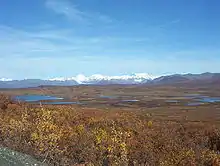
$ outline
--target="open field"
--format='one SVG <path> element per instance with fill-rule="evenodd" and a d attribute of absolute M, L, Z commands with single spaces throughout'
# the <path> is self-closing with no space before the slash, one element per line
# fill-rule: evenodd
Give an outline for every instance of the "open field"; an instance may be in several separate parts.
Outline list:
<path fill-rule="evenodd" d="M 203 96 L 220 97 L 220 87 L 216 85 L 199 85 L 151 86 L 130 86 L 110 85 L 108 86 L 85 86 L 63 87 L 46 87 L 23 89 L 13 89 L 1 90 L 2 94 L 11 96 L 29 94 L 36 94 L 56 96 L 65 98 L 66 101 L 78 101 L 85 104 L 79 105 L 46 105 L 42 107 L 38 104 L 15 103 L 4 96 L 1 97 L 0 126 L 1 132 L 1 144 L 6 147 L 25 153 L 29 154 L 41 161 L 50 165 L 73 165 L 82 164 L 99 166 L 100 165 L 125 165 L 134 166 L 138 165 L 155 166 L 195 165 L 216 166 L 220 165 L 219 161 L 220 143 L 220 102 L 206 103 L 196 106 L 187 105 L 193 100 L 190 96 L 198 95 Z"/>

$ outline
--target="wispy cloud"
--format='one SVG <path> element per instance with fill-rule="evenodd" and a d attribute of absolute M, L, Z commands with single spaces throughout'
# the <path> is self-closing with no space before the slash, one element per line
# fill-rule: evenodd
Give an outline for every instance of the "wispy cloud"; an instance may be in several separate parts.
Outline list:
<path fill-rule="evenodd" d="M 176 19 L 176 20 L 167 21 L 167 22 L 158 26 L 161 28 L 165 28 L 170 26 L 176 24 L 180 23 L 181 20 L 180 19 Z"/>
<path fill-rule="evenodd" d="M 168 28 L 175 25 L 180 23 L 182 21 L 179 19 L 175 19 L 173 20 L 169 20 L 163 23 L 159 23 L 158 25 L 153 25 L 148 28 L 152 29 L 163 29 Z"/>
<path fill-rule="evenodd" d="M 151 43 L 151 39 L 145 38 L 141 38 L 130 36 L 123 37 L 117 36 L 98 36 L 93 37 L 85 36 L 77 36 L 77 33 L 68 29 L 60 29 L 52 28 L 28 31 L 6 26 L 0 26 L 0 62 L 2 65 L 2 69 L 0 72 L 0 77 L 18 78 L 18 79 L 26 77 L 31 78 L 41 78 L 65 76 L 69 77 L 84 72 L 89 75 L 94 73 L 109 74 L 117 74 L 119 73 L 140 72 L 158 73 L 167 69 L 171 73 L 178 68 L 180 68 L 187 72 L 185 67 L 185 63 L 193 69 L 196 62 L 200 68 L 207 68 L 207 60 L 200 61 L 196 58 L 191 57 L 198 55 L 207 55 L 210 53 L 205 50 L 200 50 L 187 52 L 183 50 L 185 52 L 159 52 L 156 45 L 153 54 L 146 48 Z M 218 69 L 219 61 L 209 59 L 213 69 Z M 174 67 L 170 68 L 170 63 L 174 64 Z M 158 55 L 163 55 L 163 57 L 158 58 Z M 141 47 L 139 42 L 143 42 Z M 211 54 L 215 54 L 214 50 Z M 216 57 L 220 54 L 216 53 Z M 156 58 L 152 58 L 153 55 Z"/>
<path fill-rule="evenodd" d="M 79 10 L 76 6 L 72 5 L 69 1 L 64 0 L 60 1 L 62 0 L 46 0 L 46 4 L 45 2 L 46 7 L 47 7 L 52 10 L 58 14 L 59 14 L 63 15 L 69 19 L 77 21 L 83 21 L 85 18 L 85 13 Z"/>
<path fill-rule="evenodd" d="M 113 21 L 113 19 L 106 15 L 96 12 L 90 12 L 81 10 L 79 7 L 67 0 L 46 0 L 46 2 L 45 4 L 47 8 L 52 10 L 56 13 L 64 16 L 70 20 L 73 21 L 83 23 L 90 23 L 95 21 L 96 22 L 98 21 L 104 23 L 112 23 Z"/>
<path fill-rule="evenodd" d="M 54 29 L 52 28 L 43 30 L 25 31 L 20 29 L 16 29 L 12 27 L 4 26 L 0 26 L 0 51 L 1 57 L 16 57 L 20 56 L 33 57 L 53 57 L 57 56 L 64 57 L 73 56 L 71 57 L 82 56 L 97 56 L 105 54 L 105 56 L 112 54 L 126 52 L 122 50 L 124 49 L 127 53 L 130 49 L 126 47 L 126 43 L 134 45 L 139 43 L 148 40 L 147 38 L 124 37 L 116 36 L 96 36 L 92 37 L 86 36 L 80 36 L 72 30 L 68 29 Z"/>

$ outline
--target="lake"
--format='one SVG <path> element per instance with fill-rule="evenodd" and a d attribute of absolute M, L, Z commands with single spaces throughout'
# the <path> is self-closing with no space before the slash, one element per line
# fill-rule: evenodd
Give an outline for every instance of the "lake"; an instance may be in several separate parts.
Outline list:
<path fill-rule="evenodd" d="M 42 95 L 21 95 L 19 96 L 15 96 L 13 99 L 17 101 L 31 102 L 32 103 L 40 104 L 40 103 L 44 105 L 64 105 L 79 104 L 83 104 L 79 102 L 66 101 L 62 101 L 65 99 L 63 98 L 58 97 L 54 96 Z"/>
<path fill-rule="evenodd" d="M 197 106 L 207 103 L 215 103 L 220 102 L 220 97 L 212 97 L 199 94 L 188 94 L 181 97 L 184 97 L 181 99 L 184 99 L 191 100 L 185 105 L 190 106 Z M 170 100 L 166 100 L 167 103 L 177 103 L 179 102 L 180 104 L 180 101 L 176 100 L 172 100 L 172 99 Z M 177 98 L 182 98 L 178 96 L 177 96 Z"/>
<path fill-rule="evenodd" d="M 191 102 L 186 105 L 191 106 L 197 106 L 207 103 L 215 103 L 220 102 L 220 97 L 215 97 L 203 96 L 198 95 L 196 96 L 193 98 L 192 97 L 192 102 Z"/>
<path fill-rule="evenodd" d="M 113 96 L 103 95 L 98 96 L 101 98 L 112 99 L 117 99 L 119 97 L 117 96 Z"/>
<path fill-rule="evenodd" d="M 84 104 L 80 102 L 69 102 L 61 101 L 59 102 L 43 102 L 40 104 L 47 105 L 65 105 L 78 104 L 76 105 Z"/>
<path fill-rule="evenodd" d="M 78 104 L 76 105 L 84 104 L 84 103 L 73 101 L 65 101 L 64 98 L 54 96 L 44 95 L 21 95 L 19 96 L 15 96 L 13 99 L 17 101 L 31 102 L 32 103 L 47 105 L 65 105 Z M 220 102 L 220 97 L 213 97 L 205 96 L 197 94 L 189 94 L 185 96 L 184 97 L 184 98 L 192 100 L 186 105 L 191 106 L 197 106 L 201 105 L 205 103 L 213 103 Z M 101 95 L 98 97 L 102 98 L 111 99 L 116 99 L 120 97 L 118 96 L 111 96 Z M 132 99 L 129 99 L 125 100 L 121 100 L 121 102 L 137 102 L 140 100 Z M 167 103 L 178 103 L 181 101 L 175 100 L 166 100 Z"/>
<path fill-rule="evenodd" d="M 138 102 L 140 100 L 132 99 L 130 100 L 122 100 L 122 102 Z"/>
<path fill-rule="evenodd" d="M 19 96 L 15 96 L 13 99 L 17 101 L 33 102 L 43 101 L 48 100 L 63 100 L 63 98 L 53 96 L 41 95 L 21 95 Z"/>
<path fill-rule="evenodd" d="M 197 100 L 201 102 L 207 103 L 211 103 L 220 102 L 220 97 L 203 97 L 205 98 L 197 99 Z"/>
<path fill-rule="evenodd" d="M 187 106 L 199 106 L 205 104 L 201 102 L 190 102 L 192 103 L 188 103 Z"/>

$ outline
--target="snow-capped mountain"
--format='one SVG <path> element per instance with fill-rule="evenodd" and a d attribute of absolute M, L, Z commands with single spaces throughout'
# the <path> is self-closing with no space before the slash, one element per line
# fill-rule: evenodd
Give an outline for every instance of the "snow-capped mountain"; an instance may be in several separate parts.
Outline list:
<path fill-rule="evenodd" d="M 109 76 L 98 74 L 93 75 L 89 76 L 85 76 L 81 74 L 78 75 L 74 77 L 66 78 L 62 77 L 42 80 L 43 79 L 30 79 L 16 80 L 8 79 L 4 78 L 0 79 L 0 88 L 18 88 L 37 87 L 42 85 L 51 86 L 69 86 L 83 84 L 99 84 L 97 85 L 103 84 L 101 85 L 110 84 L 136 84 L 145 83 L 154 79 L 155 77 L 148 75 L 150 74 L 143 73 L 139 73 L 137 74 L 126 75 L 116 76 Z"/>
<path fill-rule="evenodd" d="M 0 81 L 12 81 L 12 79 L 4 78 L 0 78 Z"/>
<path fill-rule="evenodd" d="M 87 77 L 81 74 L 77 75 L 76 77 L 66 78 L 60 77 L 62 78 L 53 78 L 48 80 L 53 81 L 68 81 L 73 80 L 77 82 L 79 84 L 136 84 L 144 82 L 153 80 L 155 77 L 145 73 L 138 73 L 136 74 L 127 75 L 115 76 L 109 76 L 98 74 L 92 75 Z"/>
<path fill-rule="evenodd" d="M 180 83 L 189 84 L 196 83 L 194 84 L 200 83 L 219 84 L 220 82 L 220 73 L 213 73 L 191 74 L 181 74 L 169 75 L 158 77 L 152 76 L 148 74 L 144 73 L 139 73 L 137 74 L 126 75 L 116 76 L 108 76 L 97 74 L 89 76 L 85 76 L 81 74 L 78 75 L 74 77 L 66 78 L 60 77 L 62 78 L 56 78 L 41 80 L 43 79 L 30 79 L 16 80 L 8 79 L 4 78 L 0 79 L 0 88 L 26 88 L 30 87 L 47 86 L 70 86 L 84 84 L 104 85 L 113 84 L 149 84 L 151 85 L 158 84 L 162 85 L 167 84 L 175 84 Z"/>

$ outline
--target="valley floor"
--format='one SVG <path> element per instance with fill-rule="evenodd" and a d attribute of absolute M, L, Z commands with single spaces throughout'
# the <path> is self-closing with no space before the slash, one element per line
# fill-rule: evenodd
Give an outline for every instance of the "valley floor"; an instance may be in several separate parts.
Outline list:
<path fill-rule="evenodd" d="M 220 165 L 220 132 L 219 128 L 220 124 L 220 102 L 205 102 L 200 105 L 189 105 L 187 104 L 195 101 L 198 96 L 220 97 L 220 88 L 217 86 L 204 85 L 192 86 L 187 85 L 165 86 L 125 86 L 113 85 L 111 86 L 85 86 L 63 87 L 45 87 L 29 89 L 1 90 L 3 94 L 0 99 L 0 137 L 1 145 L 8 148 L 31 155 L 40 161 L 52 165 L 75 165 L 80 164 L 100 166 L 103 165 L 126 165 L 133 166 L 139 165 L 160 166 L 193 165 L 215 166 Z M 87 104 L 81 105 L 42 105 L 31 103 L 16 103 L 5 96 L 7 95 L 14 96 L 32 94 L 50 95 L 64 98 L 68 101 L 79 101 Z M 196 96 L 196 99 L 188 96 Z"/>

